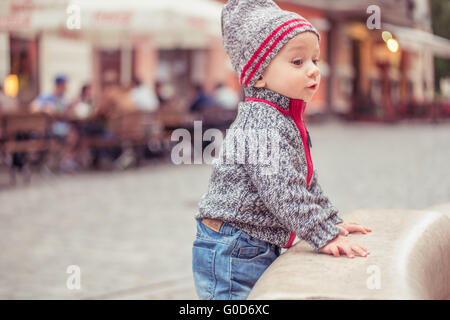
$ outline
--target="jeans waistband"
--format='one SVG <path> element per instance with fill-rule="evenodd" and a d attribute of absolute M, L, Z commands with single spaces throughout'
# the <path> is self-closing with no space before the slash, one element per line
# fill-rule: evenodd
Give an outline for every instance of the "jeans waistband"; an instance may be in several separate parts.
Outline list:
<path fill-rule="evenodd" d="M 235 234 L 235 233 L 240 231 L 240 230 L 234 227 L 228 223 L 227 222 L 223 222 L 222 226 L 220 228 L 220 233 L 227 234 L 227 235 L 231 235 Z"/>

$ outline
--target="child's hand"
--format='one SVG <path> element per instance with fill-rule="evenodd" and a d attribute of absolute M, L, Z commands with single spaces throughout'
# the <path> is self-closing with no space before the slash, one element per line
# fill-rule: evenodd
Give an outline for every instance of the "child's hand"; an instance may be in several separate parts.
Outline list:
<path fill-rule="evenodd" d="M 334 239 L 330 241 L 324 246 L 319 250 L 320 252 L 332 255 L 336 257 L 340 256 L 340 253 L 344 253 L 350 258 L 354 258 L 353 252 L 357 253 L 360 257 L 365 257 L 370 253 L 365 248 L 355 242 L 339 236 Z"/>
<path fill-rule="evenodd" d="M 343 223 L 337 224 L 336 225 L 341 231 L 340 230 L 340 235 L 344 235 L 346 236 L 350 233 L 356 232 L 360 232 L 364 234 L 365 234 L 372 231 L 370 228 L 364 227 L 359 224 L 355 222 L 347 222 L 349 223 L 344 222 Z"/>

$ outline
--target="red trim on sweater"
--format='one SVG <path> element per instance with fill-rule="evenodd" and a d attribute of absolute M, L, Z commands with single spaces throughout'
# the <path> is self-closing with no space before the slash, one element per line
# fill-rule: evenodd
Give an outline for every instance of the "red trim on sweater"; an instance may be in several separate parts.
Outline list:
<path fill-rule="evenodd" d="M 285 26 L 294 22 L 308 22 L 307 20 L 303 19 L 294 19 L 286 22 L 281 25 L 272 32 L 265 40 L 253 55 L 249 61 L 245 66 L 242 72 L 241 73 L 240 79 L 240 83 L 242 86 L 242 82 L 246 72 L 251 65 L 260 53 L 266 46 L 271 39 Z"/>
<path fill-rule="evenodd" d="M 309 148 L 306 127 L 303 121 L 303 115 L 306 105 L 304 101 L 299 99 L 290 99 L 289 111 L 282 108 L 276 104 L 264 99 L 254 98 L 246 98 L 244 102 L 252 101 L 265 103 L 279 110 L 282 114 L 291 116 L 299 131 L 301 136 L 305 151 L 305 155 L 307 163 L 307 182 L 306 187 L 307 189 L 312 179 L 313 171 L 313 165 Z M 296 234 L 292 231 L 288 242 L 284 248 L 289 248 L 292 244 L 295 239 Z"/>
<path fill-rule="evenodd" d="M 253 69 L 251 74 L 248 76 L 246 81 L 245 82 L 245 86 L 247 86 L 249 82 L 252 78 L 261 65 L 265 60 L 267 57 L 273 50 L 280 41 L 288 34 L 294 30 L 305 26 L 311 27 L 313 26 L 308 23 L 304 23 L 302 24 L 298 24 L 286 30 L 276 39 L 265 53 L 259 60 L 258 62 Z"/>
<path fill-rule="evenodd" d="M 286 249 L 291 247 L 296 237 L 296 234 L 293 232 L 292 231 L 288 242 L 283 248 L 287 248 Z"/>
<path fill-rule="evenodd" d="M 290 101 L 290 108 L 291 116 L 296 124 L 301 134 L 302 141 L 304 146 L 307 163 L 307 187 L 308 187 L 313 175 L 313 165 L 310 152 L 306 127 L 303 121 L 303 114 L 306 106 L 304 100 L 292 99 Z"/>

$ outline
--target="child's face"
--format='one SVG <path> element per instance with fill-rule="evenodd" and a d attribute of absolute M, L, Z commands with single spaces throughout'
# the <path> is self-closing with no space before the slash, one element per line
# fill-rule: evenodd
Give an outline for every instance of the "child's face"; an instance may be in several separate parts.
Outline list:
<path fill-rule="evenodd" d="M 320 72 L 317 65 L 320 54 L 319 42 L 317 36 L 311 32 L 304 32 L 289 40 L 265 69 L 261 79 L 256 82 L 255 87 L 264 87 L 271 90 L 293 99 L 300 99 L 309 102 L 317 90 L 320 82 Z"/>

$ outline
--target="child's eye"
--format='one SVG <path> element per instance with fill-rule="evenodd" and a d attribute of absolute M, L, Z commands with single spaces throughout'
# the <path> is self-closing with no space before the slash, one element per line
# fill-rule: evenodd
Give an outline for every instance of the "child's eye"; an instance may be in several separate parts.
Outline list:
<path fill-rule="evenodd" d="M 315 65 L 317 65 L 319 61 L 319 59 L 314 59 L 312 60 Z"/>
<path fill-rule="evenodd" d="M 303 61 L 301 59 L 297 59 L 291 62 L 295 65 L 301 65 Z"/>

